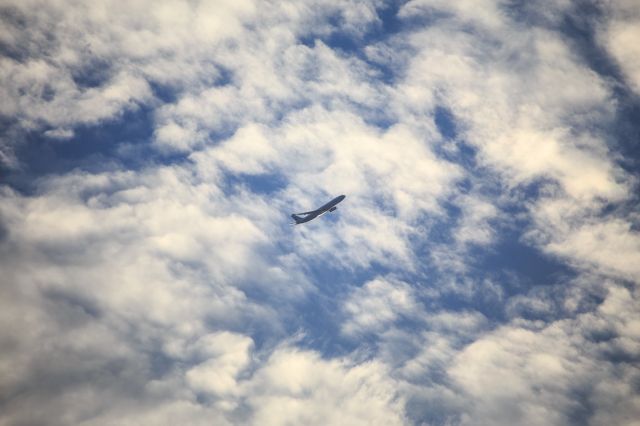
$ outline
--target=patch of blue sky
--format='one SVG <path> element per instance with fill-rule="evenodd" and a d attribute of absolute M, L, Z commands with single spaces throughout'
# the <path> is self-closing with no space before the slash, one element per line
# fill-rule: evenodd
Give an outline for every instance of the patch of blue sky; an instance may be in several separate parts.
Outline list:
<path fill-rule="evenodd" d="M 378 18 L 380 19 L 382 28 L 380 32 L 384 34 L 392 34 L 400 31 L 404 29 L 403 22 L 398 18 L 398 13 L 402 5 L 406 4 L 407 0 L 393 0 L 385 2 L 385 3 L 377 9 Z"/>
<path fill-rule="evenodd" d="M 70 76 L 78 89 L 84 90 L 104 86 L 113 76 L 114 68 L 109 60 L 92 56 L 89 60 L 80 67 L 71 70 Z"/>
<path fill-rule="evenodd" d="M 631 90 L 627 83 L 619 66 L 596 39 L 594 26 L 583 22 L 584 18 L 578 19 L 581 15 L 569 14 L 560 29 L 572 44 L 584 63 L 588 65 L 591 69 L 608 82 L 615 99 L 615 115 L 612 121 L 601 123 L 593 123 L 607 139 L 609 146 L 622 153 L 622 159 L 620 163 L 625 169 L 635 172 L 640 171 L 640 146 L 638 142 L 640 138 L 640 97 Z M 596 16 L 589 18 L 595 21 L 599 20 L 603 12 L 596 8 L 590 12 Z"/>
<path fill-rule="evenodd" d="M 505 302 L 508 298 L 519 295 L 525 295 L 537 286 L 551 286 L 570 281 L 576 276 L 576 272 L 562 260 L 547 255 L 524 240 L 523 235 L 530 225 L 527 220 L 493 221 L 489 224 L 495 233 L 494 241 L 489 244 L 471 245 L 465 249 L 455 249 L 455 238 L 453 234 L 463 216 L 460 207 L 450 202 L 444 202 L 445 214 L 432 217 L 427 215 L 422 219 L 430 221 L 424 233 L 420 232 L 411 238 L 412 250 L 418 258 L 418 270 L 412 273 L 406 273 L 401 277 L 419 287 L 430 288 L 434 291 L 429 298 L 421 301 L 431 309 L 444 309 L 454 311 L 470 310 L 480 312 L 493 322 L 505 322 L 509 320 L 505 311 Z M 455 271 L 437 264 L 428 256 L 432 251 L 439 249 L 452 250 L 451 255 L 462 257 L 466 268 L 464 271 Z M 503 206 L 504 211 L 510 216 L 523 208 L 515 206 Z M 375 268 L 370 274 L 381 274 L 389 271 Z M 452 279 L 460 282 L 460 286 L 451 287 L 449 284 Z M 489 288 L 484 283 L 492 283 Z M 470 287 L 464 283 L 470 283 Z"/>
<path fill-rule="evenodd" d="M 92 125 L 82 125 L 75 127 L 73 137 L 65 140 L 53 140 L 40 131 L 29 132 L 24 135 L 24 142 L 16 146 L 16 155 L 20 162 L 20 168 L 7 170 L 5 183 L 24 193 L 31 193 L 34 189 L 38 178 L 53 174 L 64 174 L 73 170 L 80 170 L 90 172 L 97 172 L 116 169 L 136 170 L 142 168 L 149 160 L 149 156 L 156 152 L 149 146 L 153 130 L 153 109 L 144 106 L 136 109 L 127 110 L 119 117 Z"/>
<path fill-rule="evenodd" d="M 437 18 L 423 15 L 417 18 L 399 18 L 398 13 L 401 7 L 407 1 L 389 1 L 376 9 L 380 23 L 370 25 L 360 33 L 344 30 L 341 24 L 343 19 L 340 15 L 331 16 L 328 20 L 332 29 L 328 34 L 316 34 L 312 33 L 301 36 L 298 41 L 309 47 L 314 47 L 317 39 L 329 47 L 346 55 L 358 58 L 367 64 L 376 74 L 376 82 L 390 85 L 395 83 L 404 70 L 404 68 L 370 59 L 363 48 L 377 43 L 387 41 L 397 33 L 401 31 L 406 32 L 423 28 Z"/>
<path fill-rule="evenodd" d="M 422 398 L 412 398 L 407 402 L 406 407 L 407 412 L 410 418 L 414 420 L 415 424 L 421 424 L 437 426 L 445 426 L 462 424 L 462 414 L 454 412 L 450 409 L 443 407 L 440 401 L 427 400 Z"/>
<path fill-rule="evenodd" d="M 488 250 L 477 247 L 472 249 L 471 257 L 476 263 L 475 267 L 482 271 L 487 271 L 490 276 L 496 273 L 500 276 L 511 275 L 518 277 L 518 281 L 504 280 L 503 288 L 506 297 L 528 292 L 531 287 L 538 286 L 546 286 L 568 281 L 576 276 L 576 272 L 564 262 L 556 258 L 546 255 L 536 248 L 522 242 L 520 232 L 511 232 L 502 234 L 499 242 Z"/>
<path fill-rule="evenodd" d="M 420 300 L 430 309 L 447 310 L 455 312 L 470 311 L 480 312 L 493 323 L 509 322 L 505 309 L 505 302 L 510 296 L 525 295 L 537 286 L 549 286 L 572 279 L 576 273 L 562 261 L 548 256 L 521 239 L 529 224 L 516 221 L 501 225 L 493 224 L 497 233 L 496 242 L 490 245 L 471 246 L 463 255 L 469 271 L 460 274 L 439 268 L 430 261 L 428 255 L 430 250 L 438 246 L 442 247 L 451 246 L 454 242 L 453 234 L 462 216 L 462 211 L 458 205 L 446 201 L 441 204 L 447 213 L 435 216 L 426 215 L 420 219 L 431 223 L 424 227 L 425 233 L 420 232 L 410 239 L 413 251 L 419 258 L 418 271 L 400 273 L 401 277 L 418 288 L 423 287 L 437 289 L 437 296 Z M 312 309 L 313 314 L 306 316 L 304 321 L 309 341 L 313 348 L 331 356 L 351 347 L 339 334 L 327 333 L 327 327 L 336 327 L 333 318 L 339 313 L 334 302 L 346 289 L 357 287 L 377 276 L 383 276 L 394 271 L 382 265 L 375 264 L 353 269 L 346 268 L 338 263 L 332 265 L 325 257 L 315 262 L 309 258 L 308 274 L 319 290 L 319 294 L 311 297 L 303 310 Z M 459 280 L 473 281 L 473 292 L 457 291 L 445 285 L 452 277 Z M 410 332 L 420 333 L 420 324 L 406 321 L 399 326 Z M 526 197 L 536 197 L 540 183 L 523 188 Z M 524 211 L 522 206 L 504 206 L 509 215 Z M 492 282 L 498 287 L 486 288 L 485 282 Z M 484 184 L 498 181 L 490 178 L 483 180 Z M 369 343 L 375 341 L 375 337 L 368 336 Z M 498 192 L 500 188 L 492 187 L 490 191 Z M 454 127 L 453 122 L 448 122 L 449 129 Z M 454 134 L 453 130 L 448 130 L 450 136 Z M 323 305 L 322 301 L 333 301 Z M 330 339 L 337 339 L 333 344 Z"/>
<path fill-rule="evenodd" d="M 465 171 L 478 174 L 478 164 L 476 159 L 477 153 L 477 148 L 466 142 L 460 133 L 460 126 L 456 121 L 454 116 L 449 109 L 441 105 L 437 105 L 434 110 L 433 117 L 434 122 L 439 132 L 443 139 L 443 141 L 434 144 L 433 149 L 438 156 L 446 160 L 460 165 Z M 463 192 L 470 187 L 469 179 L 465 177 L 458 184 Z"/>
<path fill-rule="evenodd" d="M 148 81 L 149 85 L 156 99 L 158 99 L 161 103 L 166 104 L 170 104 L 174 103 L 178 101 L 181 93 L 181 89 L 168 84 L 158 83 L 160 82 Z"/>
<path fill-rule="evenodd" d="M 448 200 L 445 200 L 439 204 L 444 210 L 444 214 L 438 215 L 433 215 L 426 213 L 421 215 L 417 222 L 418 227 L 424 224 L 421 230 L 425 230 L 427 234 L 418 233 L 418 238 L 424 238 L 423 242 L 425 243 L 427 247 L 436 244 L 452 244 L 454 239 L 453 232 L 456 226 L 462 218 L 462 210 L 459 206 Z M 413 241 L 418 244 L 419 241 Z"/>
<path fill-rule="evenodd" d="M 337 294 L 344 291 L 349 287 L 355 284 L 363 283 L 374 276 L 376 268 L 356 268 L 348 266 L 338 261 L 340 256 L 338 247 L 336 247 L 335 255 L 327 256 L 319 256 L 316 258 L 305 258 L 305 271 L 317 286 L 320 291 L 327 294 Z M 296 232 L 294 227 L 291 233 Z M 318 219 L 323 220 L 324 218 Z"/>
<path fill-rule="evenodd" d="M 137 169 L 144 163 L 152 161 L 162 164 L 170 164 L 184 159 L 184 155 L 157 151 L 151 144 L 155 126 L 154 119 L 157 102 L 168 104 L 176 102 L 180 98 L 183 88 L 148 80 L 155 99 L 148 104 L 136 105 L 124 110 L 115 117 L 95 123 L 79 125 L 73 128 L 73 137 L 67 140 L 55 141 L 43 136 L 46 128 L 41 131 L 27 133 L 25 144 L 19 147 L 18 157 L 29 171 L 32 177 L 50 173 L 61 173 L 75 167 L 91 171 L 90 167 L 103 165 L 112 160 L 117 162 L 127 169 Z M 70 73 L 77 88 L 84 90 L 103 86 L 112 76 L 112 68 L 107 61 L 95 59 Z M 211 86 L 216 87 L 224 86 L 233 83 L 232 71 L 215 64 L 216 72 L 212 73 Z M 230 137 L 237 128 L 231 127 L 209 135 L 211 141 L 219 141 Z M 43 92 L 44 101 L 49 96 L 54 96 L 45 88 Z"/>
<path fill-rule="evenodd" d="M 547 255 L 524 239 L 524 233 L 528 230 L 530 225 L 527 221 L 517 220 L 506 222 L 496 220 L 489 223 L 495 235 L 491 244 L 471 244 L 459 254 L 463 258 L 466 270 L 458 272 L 434 264 L 425 257 L 421 267 L 423 275 L 428 277 L 428 285 L 435 288 L 451 279 L 472 282 L 471 293 L 463 285 L 461 289 L 446 287 L 438 293 L 438 303 L 444 308 L 456 311 L 463 309 L 477 310 L 493 321 L 502 322 L 507 320 L 504 302 L 511 297 L 526 294 L 537 286 L 551 286 L 568 281 L 576 277 L 576 271 L 562 260 Z M 420 250 L 426 253 L 435 248 L 450 247 L 454 244 L 452 233 L 456 228 L 456 216 L 460 217 L 459 209 L 457 214 L 451 214 L 449 221 L 444 221 L 433 226 Z M 491 283 L 500 289 L 497 293 L 493 287 L 488 289 L 484 283 Z M 507 207 L 502 211 L 508 215 L 515 213 Z M 453 207 L 448 212 L 456 212 L 457 208 Z"/>
<path fill-rule="evenodd" d="M 316 288 L 310 292 L 295 306 L 296 318 L 289 325 L 291 332 L 303 331 L 304 335 L 300 342 L 301 346 L 315 350 L 326 357 L 344 356 L 366 342 L 347 338 L 341 334 L 340 329 L 344 315 L 342 308 L 344 302 L 352 291 L 379 276 L 389 273 L 389 269 L 375 262 L 365 267 L 354 267 L 346 265 L 338 260 L 340 248 L 336 246 L 336 256 L 324 256 L 320 255 L 316 258 L 303 258 L 305 275 Z M 376 340 L 374 336 L 365 336 L 367 342 L 372 343 Z M 295 228 L 291 228 L 291 233 L 297 232 Z M 255 300 L 265 300 L 261 296 Z M 275 300 L 273 304 L 277 305 L 279 301 Z M 324 217 L 318 220 L 328 219 Z"/>
<path fill-rule="evenodd" d="M 434 121 L 438 129 L 442 136 L 446 139 L 456 139 L 458 135 L 457 127 L 453 115 L 450 110 L 443 106 L 437 106 L 434 112 Z"/>
<path fill-rule="evenodd" d="M 528 221 L 527 206 L 522 200 L 533 201 L 539 198 L 554 182 L 549 179 L 540 179 L 520 185 L 512 190 L 508 196 L 512 201 L 500 202 L 498 207 L 511 219 L 500 223 L 495 220 L 491 227 L 497 232 L 496 242 L 490 246 L 473 246 L 469 255 L 470 265 L 478 271 L 510 271 L 517 276 L 526 277 L 533 283 L 543 283 L 552 284 L 560 277 L 565 278 L 573 276 L 574 272 L 563 262 L 545 255 L 536 248 L 523 241 L 523 234 L 531 224 Z M 434 119 L 439 131 L 445 139 L 455 140 L 455 150 L 445 150 L 440 146 L 436 146 L 436 151 L 440 156 L 461 165 L 469 175 L 458 185 L 460 193 L 474 192 L 496 201 L 500 199 L 500 195 L 506 195 L 499 179 L 489 171 L 478 167 L 476 159 L 476 149 L 462 140 L 457 139 L 458 133 L 453 115 L 445 107 L 436 107 Z M 461 217 L 460 207 L 446 201 L 442 205 L 446 211 L 446 216 L 433 226 L 427 239 L 431 242 L 445 244 L 452 242 L 451 232 Z"/>
<path fill-rule="evenodd" d="M 153 144 L 153 136 L 155 128 L 155 105 L 140 105 L 123 111 L 118 116 L 93 124 L 82 124 L 73 128 L 73 135 L 70 139 L 55 140 L 45 135 L 46 130 L 26 132 L 20 136 L 24 141 L 16 146 L 16 156 L 21 164 L 19 168 L 0 167 L 0 175 L 5 183 L 25 194 L 33 193 L 39 178 L 53 174 L 62 174 L 75 170 L 98 172 L 110 170 L 139 170 L 147 166 L 176 164 L 186 160 L 186 154 L 179 152 L 158 150 Z M 162 101 L 176 101 L 179 92 L 173 87 L 152 84 L 155 96 Z M 230 126 L 208 134 L 208 139 L 214 144 L 227 139 L 235 133 L 236 127 Z M 245 176 L 250 188 L 267 188 L 268 184 L 259 184 L 260 178 Z M 227 75 L 219 84 L 225 84 L 231 78 Z"/>
<path fill-rule="evenodd" d="M 593 389 L 589 386 L 582 386 L 576 385 L 570 392 L 570 396 L 573 402 L 574 402 L 569 409 L 567 417 L 572 425 L 581 425 L 588 424 L 596 412 L 596 407 L 593 401 Z"/>
<path fill-rule="evenodd" d="M 401 278 L 412 284 L 417 290 L 430 288 L 436 290 L 437 296 L 417 297 L 427 310 L 461 312 L 479 312 L 492 323 L 497 324 L 509 321 L 504 305 L 508 298 L 518 295 L 527 295 L 535 286 L 551 286 L 569 280 L 576 275 L 567 265 L 522 242 L 518 233 L 512 231 L 501 235 L 498 243 L 490 247 L 481 246 L 473 247 L 464 255 L 469 267 L 468 273 L 457 275 L 451 271 L 438 269 L 432 265 L 427 256 L 421 258 L 418 271 L 411 273 L 400 273 Z M 299 311 L 305 313 L 301 318 L 306 335 L 305 343 L 327 356 L 336 356 L 355 349 L 360 344 L 330 331 L 339 329 L 335 319 L 340 317 L 340 304 L 350 291 L 378 276 L 384 276 L 392 272 L 389 268 L 378 264 L 372 264 L 362 268 L 348 269 L 337 263 L 333 264 L 324 257 L 314 262 L 311 258 L 307 264 L 307 275 L 316 284 L 317 292 L 309 296 Z M 449 242 L 454 219 L 449 227 L 444 226 L 425 238 L 431 242 L 423 246 L 427 251 L 430 244 Z M 425 328 L 422 323 L 405 318 L 398 321 L 394 326 L 410 333 L 419 333 Z M 457 291 L 446 284 L 450 278 L 473 281 L 473 292 Z M 378 338 L 374 335 L 364 334 L 364 344 L 373 344 Z M 485 282 L 493 282 L 501 290 L 496 293 L 496 287 L 487 288 Z M 439 240 L 433 236 L 442 233 Z M 526 319 L 534 319 L 532 313 Z M 539 319 L 553 319 L 547 317 Z"/>
<path fill-rule="evenodd" d="M 155 98 L 163 104 L 170 104 L 175 103 L 179 100 L 185 89 L 184 85 L 180 83 L 170 83 L 148 80 L 149 85 Z M 206 65 L 210 65 L 211 71 L 208 78 L 204 78 L 199 83 L 208 88 L 215 87 L 223 87 L 234 83 L 234 75 L 232 70 L 214 61 Z"/>
<path fill-rule="evenodd" d="M 275 172 L 266 172 L 268 173 L 254 174 L 236 174 L 230 173 L 225 175 L 226 179 L 224 187 L 225 191 L 233 192 L 239 187 L 248 189 L 252 193 L 258 195 L 272 195 L 285 189 L 288 185 L 288 181 L 285 175 Z"/>
<path fill-rule="evenodd" d="M 337 357 L 346 355 L 359 347 L 361 343 L 350 340 L 341 335 L 340 328 L 343 315 L 341 311 L 341 301 L 345 299 L 346 293 L 332 293 L 324 289 L 317 293 L 309 294 L 304 303 L 298 305 L 295 321 L 290 327 L 297 331 L 303 330 L 304 334 L 299 342 L 300 346 L 317 351 L 324 357 Z M 374 338 L 370 338 L 369 343 L 373 342 Z M 323 281 L 320 286 L 328 281 Z M 364 340 L 362 344 L 368 344 Z"/>
<path fill-rule="evenodd" d="M 621 99 L 618 103 L 615 117 L 611 127 L 606 135 L 608 136 L 608 144 L 614 151 L 619 153 L 618 160 L 619 165 L 629 172 L 636 175 L 640 174 L 640 124 L 640 97 L 627 92 L 627 96 Z M 638 195 L 638 190 L 633 192 Z"/>

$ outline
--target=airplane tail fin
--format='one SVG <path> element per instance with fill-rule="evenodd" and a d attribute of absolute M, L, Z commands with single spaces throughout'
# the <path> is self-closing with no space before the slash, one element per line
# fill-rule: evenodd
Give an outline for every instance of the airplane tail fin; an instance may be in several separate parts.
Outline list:
<path fill-rule="evenodd" d="M 292 214 L 291 216 L 294 221 L 295 222 L 291 222 L 292 225 L 296 225 L 301 223 L 302 222 L 302 218 L 299 216 L 295 214 Z"/>

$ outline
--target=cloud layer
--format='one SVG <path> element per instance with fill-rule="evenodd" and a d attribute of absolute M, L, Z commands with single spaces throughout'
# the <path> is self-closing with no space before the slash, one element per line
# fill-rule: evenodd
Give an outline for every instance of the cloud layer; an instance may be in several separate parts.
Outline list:
<path fill-rule="evenodd" d="M 417 0 L 405 2 L 310 1 L 261 2 L 245 1 L 79 2 L 6 1 L 0 9 L 1 168 L 8 180 L 0 186 L 0 424 L 357 424 L 632 425 L 640 415 L 640 316 L 637 308 L 640 254 L 635 173 L 622 156 L 635 142 L 621 137 L 620 127 L 638 129 L 629 112 L 638 103 L 640 64 L 635 40 L 640 9 L 632 2 L 570 4 Z M 342 192 L 348 196 L 337 212 L 294 229 L 287 226 L 289 212 L 311 209 Z"/>

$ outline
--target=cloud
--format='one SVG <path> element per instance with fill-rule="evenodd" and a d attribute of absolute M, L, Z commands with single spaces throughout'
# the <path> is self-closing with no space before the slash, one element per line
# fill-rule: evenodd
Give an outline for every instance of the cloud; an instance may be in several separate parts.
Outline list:
<path fill-rule="evenodd" d="M 53 130 L 49 130 L 45 132 L 44 131 L 44 135 L 50 138 L 63 140 L 72 138 L 74 135 L 74 131 L 72 130 L 61 128 L 60 128 Z"/>
<path fill-rule="evenodd" d="M 29 149 L 38 145 L 60 154 L 70 167 L 29 178 L 29 191 L 0 185 L 0 347 L 0 387 L 8 423 L 174 424 L 631 424 L 637 416 L 638 256 L 637 214 L 628 212 L 637 184 L 631 172 L 620 167 L 617 147 L 609 144 L 619 106 L 619 88 L 574 51 L 571 32 L 562 32 L 562 16 L 581 12 L 564 1 L 552 6 L 536 3 L 412 1 L 391 7 L 383 2 L 310 1 L 306 2 L 97 2 L 90 7 L 67 1 L 30 1 L 2 6 L 0 114 L 8 125 L 1 137 L 0 157 L 11 173 L 39 173 Z M 604 6 L 600 22 L 587 21 L 634 91 L 633 6 L 624 2 Z M 311 209 L 341 192 L 348 196 L 337 212 L 295 229 L 285 226 L 291 211 Z M 138 119 L 132 111 L 146 115 L 142 142 L 113 130 Z M 100 151 L 98 138 L 112 144 L 114 153 Z"/>
<path fill-rule="evenodd" d="M 224 172 L 254 175 L 276 173 L 283 176 L 290 184 L 281 200 L 291 206 L 294 200 L 299 207 L 288 207 L 299 211 L 313 208 L 311 196 L 315 199 L 339 192 L 350 194 L 346 202 L 352 207 L 346 218 L 350 225 L 340 234 L 326 235 L 330 230 L 299 231 L 310 243 L 301 245 L 302 255 L 333 255 L 336 247 L 368 247 L 368 250 L 343 250 L 349 257 L 337 260 L 342 263 L 347 261 L 366 265 L 373 261 L 386 262 L 390 257 L 409 265 L 413 262 L 405 237 L 418 231 L 408 226 L 427 212 L 440 213 L 439 199 L 447 197 L 452 185 L 461 175 L 460 169 L 455 165 L 437 158 L 431 150 L 422 136 L 409 126 L 398 125 L 383 131 L 367 124 L 351 111 L 328 111 L 320 106 L 293 112 L 277 128 L 256 124 L 250 124 L 239 129 L 233 136 L 217 146 L 203 150 L 190 156 L 204 173 L 218 163 Z M 393 220 L 394 214 L 404 220 L 400 221 Z"/>
<path fill-rule="evenodd" d="M 445 12 L 452 15 L 453 19 L 463 22 L 470 22 L 474 24 L 492 29 L 503 25 L 504 17 L 504 13 L 501 9 L 501 2 L 492 1 L 492 0 L 483 1 L 479 4 L 475 2 L 467 1 L 463 1 L 454 3 L 438 0 L 412 0 L 403 5 L 398 14 L 404 18 L 408 18 L 433 13 L 441 13 Z"/>
<path fill-rule="evenodd" d="M 620 67 L 625 78 L 629 86 L 636 94 L 640 93 L 640 52 L 634 40 L 637 40 L 640 35 L 638 31 L 638 23 L 640 20 L 640 9 L 637 4 L 631 1 L 621 1 L 607 4 L 604 10 L 604 14 L 605 18 L 597 30 L 597 34 L 601 44 L 605 47 L 607 51 L 615 60 Z"/>
<path fill-rule="evenodd" d="M 385 366 L 375 361 L 356 365 L 349 364 L 347 360 L 320 360 L 316 354 L 288 349 L 275 351 L 265 368 L 257 372 L 252 385 L 252 397 L 250 403 L 256 410 L 252 420 L 254 424 L 265 424 L 274 425 L 294 423 L 340 425 L 345 423 L 352 424 L 403 424 L 405 420 L 402 411 L 402 401 L 397 397 L 395 383 L 387 375 Z"/>
<path fill-rule="evenodd" d="M 193 390 L 218 395 L 233 394 L 238 392 L 237 376 L 250 362 L 249 352 L 254 342 L 249 338 L 225 332 L 209 335 L 199 338 L 197 346 L 201 347 L 200 352 L 207 357 L 205 361 L 189 369 L 186 374 L 187 381 Z"/>
<path fill-rule="evenodd" d="M 627 371 L 627 363 L 608 359 L 601 351 L 602 343 L 592 337 L 599 323 L 618 324 L 615 328 L 634 321 L 635 315 L 627 304 L 632 298 L 629 292 L 618 287 L 612 287 L 606 300 L 596 312 L 580 315 L 573 319 L 556 321 L 539 330 L 510 326 L 501 328 L 468 346 L 458 355 L 450 370 L 452 376 L 479 405 L 470 408 L 466 422 L 472 423 L 474 418 L 484 418 L 495 424 L 562 424 L 578 422 L 589 417 L 589 407 L 597 412 L 608 413 L 604 417 L 594 416 L 589 421 L 593 424 L 606 424 L 606 420 L 626 425 L 635 415 L 637 408 L 632 401 L 637 398 L 629 394 L 628 378 L 623 379 L 614 372 Z M 601 394 L 599 386 L 607 387 L 618 382 L 616 396 L 610 399 Z M 610 309 L 615 305 L 618 312 L 613 319 Z"/>
<path fill-rule="evenodd" d="M 571 231 L 569 235 L 556 235 L 546 248 L 552 252 L 573 258 L 577 262 L 585 262 L 594 266 L 603 272 L 609 272 L 634 281 L 640 277 L 640 271 L 637 266 L 640 259 L 640 237 L 632 229 L 631 223 L 620 219 L 613 219 L 606 221 L 598 221 L 598 223 L 587 223 Z"/>
<path fill-rule="evenodd" d="M 402 316 L 412 316 L 418 313 L 419 308 L 414 298 L 412 288 L 405 283 L 378 278 L 353 291 L 343 305 L 343 309 L 348 318 L 342 325 L 342 332 L 351 335 L 363 333 L 380 332 Z"/>
<path fill-rule="evenodd" d="M 494 219 L 497 214 L 497 209 L 490 203 L 484 200 L 468 197 L 460 203 L 463 207 L 464 211 L 461 223 L 455 231 L 454 237 L 457 242 L 463 244 L 487 244 L 491 243 L 494 237 L 494 233 L 488 223 L 490 219 Z"/>
<path fill-rule="evenodd" d="M 94 124 L 120 116 L 125 110 L 132 110 L 155 102 L 156 86 L 180 88 L 216 80 L 221 73 L 212 57 L 221 44 L 242 36 L 245 23 L 255 16 L 256 8 L 252 1 L 191 4 L 171 1 L 122 5 L 107 1 L 88 7 L 63 1 L 52 3 L 35 1 L 7 3 L 4 8 L 3 19 L 11 30 L 4 32 L 3 41 L 14 55 L 3 57 L 0 63 L 0 73 L 4 83 L 0 92 L 5 100 L 0 113 L 18 120 L 13 125 L 22 130 L 39 131 L 45 126 L 72 128 L 79 125 Z M 3 140 L 3 152 L 19 141 Z"/>

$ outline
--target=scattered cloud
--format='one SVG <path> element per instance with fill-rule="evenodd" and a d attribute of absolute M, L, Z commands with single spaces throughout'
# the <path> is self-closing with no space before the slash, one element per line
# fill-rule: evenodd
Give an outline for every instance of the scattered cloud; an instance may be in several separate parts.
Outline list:
<path fill-rule="evenodd" d="M 252 395 L 248 403 L 255 409 L 254 423 L 274 425 L 294 423 L 337 425 L 347 423 L 356 425 L 363 424 L 403 424 L 405 420 L 402 410 L 402 400 L 398 398 L 396 383 L 388 376 L 386 366 L 375 361 L 354 365 L 345 360 L 323 360 L 316 354 L 283 348 L 274 353 L 265 367 L 257 372 L 252 384 Z"/>
<path fill-rule="evenodd" d="M 640 91 L 640 53 L 636 41 L 640 35 L 638 28 L 638 24 L 640 20 L 640 7 L 634 2 L 629 0 L 607 3 L 604 9 L 604 13 L 607 18 L 596 31 L 601 43 L 620 67 L 629 87 L 638 95 Z"/>
<path fill-rule="evenodd" d="M 405 283 L 390 281 L 382 278 L 378 278 L 353 291 L 344 304 L 343 308 L 348 318 L 342 326 L 342 331 L 349 335 L 371 332 L 381 332 L 401 316 L 406 315 L 412 316 L 418 314 L 419 306 L 414 299 L 412 288 Z"/>
<path fill-rule="evenodd" d="M 632 2 L 587 3 L 585 11 L 565 0 L 556 4 L 422 0 L 403 2 L 312 1 L 93 2 L 27 0 L 0 5 L 0 122 L 0 169 L 8 179 L 0 184 L 0 403 L 6 424 L 532 424 L 632 424 L 640 416 L 638 388 L 640 241 L 638 225 L 635 171 L 621 164 L 620 141 L 612 141 L 623 105 L 637 98 L 640 82 L 636 37 L 639 8 Z M 287 227 L 288 213 L 309 210 L 338 194 L 348 195 L 337 211 L 303 226 Z M 590 53 L 615 66 L 594 66 Z"/>

